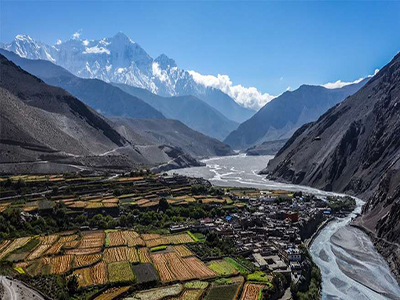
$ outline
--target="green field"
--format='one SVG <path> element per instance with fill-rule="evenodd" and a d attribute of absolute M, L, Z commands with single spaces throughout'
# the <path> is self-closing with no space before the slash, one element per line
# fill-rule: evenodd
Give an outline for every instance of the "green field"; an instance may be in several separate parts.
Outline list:
<path fill-rule="evenodd" d="M 219 260 L 217 261 L 213 261 L 208 264 L 208 267 L 216 273 L 221 276 L 226 276 L 233 275 L 238 273 L 237 269 L 231 264 L 228 262 L 224 260 Z"/>
<path fill-rule="evenodd" d="M 241 286 L 237 284 L 233 284 L 231 285 L 213 285 L 205 297 L 204 300 L 232 300 L 234 299 L 238 289 Z"/>
<path fill-rule="evenodd" d="M 263 283 L 268 285 L 266 286 L 272 287 L 271 280 L 271 275 L 268 275 L 261 271 L 257 271 L 253 273 L 252 273 L 247 276 L 247 280 L 249 281 L 253 281 Z"/>
<path fill-rule="evenodd" d="M 205 281 L 199 281 L 198 280 L 194 281 L 188 282 L 184 284 L 184 287 L 188 289 L 203 289 L 207 288 L 209 283 Z"/>
<path fill-rule="evenodd" d="M 155 252 L 167 249 L 167 246 L 156 246 L 158 247 L 154 247 L 150 249 L 150 252 Z"/>
<path fill-rule="evenodd" d="M 117 262 L 111 263 L 107 265 L 109 280 L 111 283 L 122 282 L 133 281 L 134 279 L 134 275 L 131 268 L 130 263 L 126 261 L 121 261 L 123 262 Z"/>
<path fill-rule="evenodd" d="M 242 265 L 237 261 L 234 259 L 230 257 L 227 257 L 223 259 L 230 264 L 237 270 L 238 270 L 241 275 L 245 275 L 249 274 L 249 270 Z"/>

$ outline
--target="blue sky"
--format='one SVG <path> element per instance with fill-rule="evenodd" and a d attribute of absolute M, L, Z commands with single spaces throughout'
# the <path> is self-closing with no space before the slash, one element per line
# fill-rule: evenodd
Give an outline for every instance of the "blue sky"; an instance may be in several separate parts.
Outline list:
<path fill-rule="evenodd" d="M 131 2 L 111 1 L 103 2 L 51 1 L 10 2 L 0 1 L 0 41 L 9 43 L 18 33 L 27 34 L 36 39 L 53 45 L 57 39 L 67 40 L 78 30 L 82 30 L 81 38 L 98 39 L 114 35 L 117 31 L 122 31 L 136 41 L 153 57 L 163 53 L 175 59 L 180 67 L 207 75 L 227 74 L 234 84 L 256 87 L 261 92 L 277 95 L 289 87 L 293 89 L 304 83 L 321 84 L 338 80 L 351 81 L 373 73 L 376 68 L 382 68 L 400 49 L 400 2 L 326 2 L 182 2 Z"/>

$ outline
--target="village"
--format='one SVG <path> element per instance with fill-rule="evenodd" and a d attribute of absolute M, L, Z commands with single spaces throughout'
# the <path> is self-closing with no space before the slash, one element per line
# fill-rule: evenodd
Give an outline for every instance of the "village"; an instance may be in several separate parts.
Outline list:
<path fill-rule="evenodd" d="M 10 277 L 21 277 L 31 285 L 42 285 L 43 276 L 62 276 L 66 282 L 75 276 L 79 279 L 77 293 L 92 293 L 89 298 L 100 296 L 111 288 L 119 287 L 120 295 L 148 293 L 137 290 L 150 287 L 164 291 L 172 287 L 167 284 L 178 283 L 176 296 L 195 292 L 182 284 L 189 280 L 202 280 L 204 288 L 196 293 L 205 299 L 214 299 L 222 287 L 229 289 L 227 299 L 246 298 L 246 292 L 256 295 L 279 295 L 290 282 L 310 281 L 312 262 L 305 247 L 321 225 L 352 210 L 354 204 L 351 199 L 336 197 L 319 197 L 299 192 L 226 187 L 214 187 L 206 180 L 177 175 L 157 174 L 142 171 L 116 176 L 73 175 L 69 174 L 42 176 L 18 176 L 1 178 L 0 219 L 12 220 L 20 216 L 24 225 L 0 223 L 1 232 L 0 249 L 0 264 Z M 126 277 L 118 275 L 121 270 L 130 276 Z M 58 291 L 47 291 L 51 295 L 63 289 L 59 287 Z M 181 264 L 181 268 L 174 268 L 173 264 Z M 286 284 L 280 284 L 282 276 Z"/>

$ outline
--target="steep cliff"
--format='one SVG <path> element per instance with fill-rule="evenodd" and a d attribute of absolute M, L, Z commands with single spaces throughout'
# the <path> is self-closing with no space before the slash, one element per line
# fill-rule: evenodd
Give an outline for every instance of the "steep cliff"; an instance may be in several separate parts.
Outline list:
<path fill-rule="evenodd" d="M 387 259 L 399 279 L 400 261 L 400 128 L 400 53 L 377 74 L 358 92 L 341 103 L 330 109 L 315 122 L 307 124 L 300 128 L 278 153 L 276 157 L 271 161 L 264 173 L 268 173 L 270 178 L 274 178 L 299 184 L 308 185 L 331 191 L 345 192 L 359 196 L 368 201 L 363 208 L 363 215 L 356 222 L 374 237 L 378 248 Z"/>

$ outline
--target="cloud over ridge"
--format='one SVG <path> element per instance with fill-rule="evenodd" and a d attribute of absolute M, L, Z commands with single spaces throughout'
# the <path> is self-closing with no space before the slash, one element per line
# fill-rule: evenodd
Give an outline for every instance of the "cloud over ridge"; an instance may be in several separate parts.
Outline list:
<path fill-rule="evenodd" d="M 224 75 L 218 74 L 217 76 L 209 75 L 203 75 L 192 70 L 188 71 L 192 76 L 195 82 L 203 85 L 207 87 L 211 87 L 219 89 L 223 92 L 227 94 L 232 98 L 239 104 L 245 107 L 250 109 L 257 110 L 276 97 L 267 93 L 262 93 L 254 87 L 245 87 L 241 85 L 234 85 L 228 75 Z"/>

